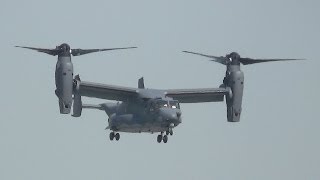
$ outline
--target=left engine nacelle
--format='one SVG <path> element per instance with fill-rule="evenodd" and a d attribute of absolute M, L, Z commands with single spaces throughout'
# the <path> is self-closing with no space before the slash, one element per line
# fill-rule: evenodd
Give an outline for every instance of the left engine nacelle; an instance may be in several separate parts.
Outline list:
<path fill-rule="evenodd" d="M 242 109 L 242 101 L 243 91 L 244 79 L 244 75 L 242 71 L 238 70 L 230 73 L 227 78 L 227 86 L 230 92 L 229 95 L 226 96 L 227 112 L 227 118 L 229 122 L 239 122 Z"/>

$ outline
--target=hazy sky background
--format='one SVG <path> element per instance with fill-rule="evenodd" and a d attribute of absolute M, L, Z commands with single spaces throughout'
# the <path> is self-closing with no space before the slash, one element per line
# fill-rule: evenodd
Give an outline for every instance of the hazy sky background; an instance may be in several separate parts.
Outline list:
<path fill-rule="evenodd" d="M 38 180 L 61 180 L 68 179 L 87 180 L 162 179 L 201 180 L 221 179 L 226 180 L 320 179 L 320 155 L 319 82 L 320 2 L 315 0 L 225 1 L 204 0 L 196 1 L 170 0 L 154 1 L 147 0 L 125 1 L 94 0 L 85 1 L 0 0 L 0 33 L 1 63 L 0 80 L 2 89 L 0 104 L 0 179 L 13 180 L 27 179 Z M 132 46 L 138 46 L 139 49 L 98 53 L 73 58 L 75 73 L 80 75 L 83 80 L 111 84 L 137 87 L 137 78 L 144 76 L 146 86 L 152 88 L 184 88 L 217 87 L 222 83 L 226 67 L 209 61 L 202 57 L 180 53 L 183 49 L 220 56 L 236 50 L 242 57 L 265 58 L 306 58 L 308 61 L 269 63 L 241 67 L 245 74 L 245 85 L 241 123 L 227 123 L 225 103 L 182 104 L 183 123 L 174 129 L 174 134 L 166 144 L 156 142 L 156 134 L 133 134 L 121 133 L 121 141 L 112 143 L 108 139 L 109 131 L 103 130 L 107 125 L 107 116 L 103 111 L 85 110 L 81 118 L 74 118 L 69 115 L 60 115 L 55 94 L 54 73 L 56 57 L 12 47 L 18 45 L 52 48 L 64 42 L 69 43 L 72 48 L 106 48 Z M 105 102 L 86 98 L 85 102 Z"/>

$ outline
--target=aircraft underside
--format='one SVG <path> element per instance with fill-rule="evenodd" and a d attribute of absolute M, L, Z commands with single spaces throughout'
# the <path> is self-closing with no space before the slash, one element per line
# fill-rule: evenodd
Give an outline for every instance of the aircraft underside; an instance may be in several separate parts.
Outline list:
<path fill-rule="evenodd" d="M 115 127 L 115 131 L 120 132 L 137 133 L 148 133 L 163 132 L 168 130 L 168 126 L 166 126 L 160 123 L 145 123 L 143 124 L 139 123 L 129 124 L 125 123 L 121 123 Z"/>
<path fill-rule="evenodd" d="M 179 124 L 174 124 L 161 118 L 156 119 L 152 118 L 145 119 L 134 116 L 131 114 L 127 114 L 123 115 L 118 115 L 120 116 L 115 115 L 111 116 L 109 123 L 109 127 L 112 132 L 110 134 L 110 140 L 114 139 L 119 140 L 120 136 L 119 132 L 132 133 L 160 133 L 157 138 L 157 142 L 158 140 L 159 144 L 162 140 L 165 144 L 168 140 L 168 134 L 173 135 L 173 128 L 177 126 Z"/>

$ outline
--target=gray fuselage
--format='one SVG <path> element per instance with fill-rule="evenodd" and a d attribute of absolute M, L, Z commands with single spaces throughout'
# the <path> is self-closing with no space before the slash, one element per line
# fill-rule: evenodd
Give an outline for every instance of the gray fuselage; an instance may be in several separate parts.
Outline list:
<path fill-rule="evenodd" d="M 181 123 L 181 112 L 178 101 L 176 101 L 165 99 L 152 99 L 145 101 L 141 100 L 137 100 L 119 103 L 106 103 L 102 105 L 109 117 L 109 126 L 112 131 L 127 132 L 138 133 L 145 132 L 151 132 L 149 133 L 158 132 L 163 132 L 175 127 Z"/>

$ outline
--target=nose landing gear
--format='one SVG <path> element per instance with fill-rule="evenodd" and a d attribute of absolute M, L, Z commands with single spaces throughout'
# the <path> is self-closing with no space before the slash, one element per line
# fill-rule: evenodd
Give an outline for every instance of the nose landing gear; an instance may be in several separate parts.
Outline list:
<path fill-rule="evenodd" d="M 170 135 L 169 134 L 172 136 L 173 135 L 173 131 L 171 127 L 167 132 L 166 130 L 166 135 Z"/>

